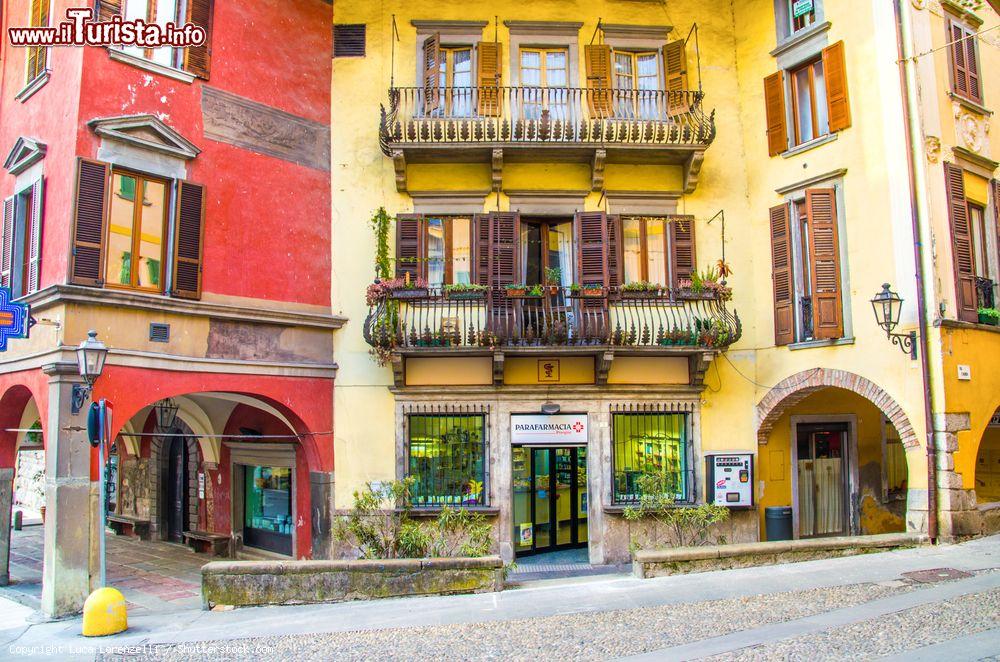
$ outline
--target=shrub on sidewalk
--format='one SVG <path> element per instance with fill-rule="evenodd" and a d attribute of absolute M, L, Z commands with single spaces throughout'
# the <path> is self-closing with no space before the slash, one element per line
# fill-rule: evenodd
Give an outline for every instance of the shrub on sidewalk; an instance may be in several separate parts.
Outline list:
<path fill-rule="evenodd" d="M 354 492 L 354 503 L 350 513 L 337 519 L 334 524 L 333 533 L 337 541 L 349 545 L 360 559 L 426 558 L 431 557 L 478 557 L 488 555 L 492 545 L 492 526 L 481 513 L 472 513 L 465 509 L 444 507 L 437 516 L 426 521 L 418 521 L 412 518 L 412 477 L 403 480 L 367 484 L 365 490 Z"/>
<path fill-rule="evenodd" d="M 695 506 L 678 504 L 676 495 L 679 491 L 677 477 L 670 474 L 648 473 L 637 478 L 640 496 L 638 504 L 625 508 L 624 517 L 630 524 L 630 550 L 698 546 L 709 544 L 726 544 L 726 538 L 721 535 L 715 536 L 713 541 L 709 539 L 714 525 L 728 521 L 731 512 L 724 506 L 708 503 Z"/>

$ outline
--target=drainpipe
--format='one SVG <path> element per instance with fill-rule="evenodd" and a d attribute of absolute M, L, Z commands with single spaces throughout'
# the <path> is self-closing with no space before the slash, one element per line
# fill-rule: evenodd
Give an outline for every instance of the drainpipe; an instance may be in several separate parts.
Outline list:
<path fill-rule="evenodd" d="M 906 135 L 911 201 L 911 216 L 914 252 L 919 332 L 917 338 L 919 359 L 921 363 L 926 439 L 927 473 L 928 535 L 933 542 L 938 536 L 936 457 L 933 414 L 935 402 L 939 400 L 939 386 L 932 377 L 929 358 L 931 325 L 928 317 L 927 302 L 936 300 L 933 282 L 933 258 L 929 249 L 931 245 L 930 216 L 927 198 L 927 181 L 917 94 L 916 63 L 913 59 L 912 11 L 909 0 L 894 0 L 897 25 L 897 46 L 903 95 L 902 101 L 907 130 Z"/>

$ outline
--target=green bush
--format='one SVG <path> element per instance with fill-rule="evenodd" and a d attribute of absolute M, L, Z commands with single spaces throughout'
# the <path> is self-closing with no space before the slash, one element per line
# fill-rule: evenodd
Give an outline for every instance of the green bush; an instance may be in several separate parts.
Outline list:
<path fill-rule="evenodd" d="M 490 553 L 492 545 L 492 527 L 483 514 L 461 509 L 443 508 L 436 518 L 420 521 L 412 519 L 412 488 L 415 482 L 412 477 L 399 481 L 388 481 L 378 484 L 368 483 L 365 490 L 354 492 L 354 503 L 350 513 L 335 520 L 333 530 L 334 539 L 350 546 L 361 559 L 386 559 L 442 557 L 480 557 Z"/>
<path fill-rule="evenodd" d="M 681 505 L 676 502 L 679 488 L 679 477 L 674 474 L 663 474 L 647 473 L 636 479 L 641 496 L 638 504 L 625 508 L 624 518 L 632 524 L 642 525 L 644 543 L 634 531 L 631 536 L 630 547 L 633 551 L 645 548 L 680 547 L 700 546 L 708 544 L 725 544 L 725 537 L 720 535 L 709 541 L 712 526 L 729 520 L 730 510 L 724 506 L 706 503 L 697 506 Z"/>

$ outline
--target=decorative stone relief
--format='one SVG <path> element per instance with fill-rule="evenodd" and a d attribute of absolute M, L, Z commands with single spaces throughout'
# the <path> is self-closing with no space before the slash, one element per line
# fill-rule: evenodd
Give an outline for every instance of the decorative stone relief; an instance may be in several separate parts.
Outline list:
<path fill-rule="evenodd" d="M 925 151 L 928 162 L 933 164 L 939 162 L 941 147 L 940 138 L 933 136 L 927 136 L 925 139 Z"/>
<path fill-rule="evenodd" d="M 966 147 L 972 151 L 978 153 L 982 149 L 984 136 L 983 133 L 983 128 L 977 120 L 970 114 L 964 114 L 959 120 L 958 127 L 959 133 Z"/>

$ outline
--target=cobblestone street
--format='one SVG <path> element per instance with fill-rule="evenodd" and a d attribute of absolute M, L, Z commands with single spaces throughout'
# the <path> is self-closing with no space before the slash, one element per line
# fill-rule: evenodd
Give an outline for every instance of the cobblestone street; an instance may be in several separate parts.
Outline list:
<path fill-rule="evenodd" d="M 118 660 L 368 660 L 375 659 L 536 660 L 540 659 L 593 660 L 632 658 L 643 660 L 820 660 L 869 659 L 895 655 L 907 660 L 965 660 L 1000 659 L 1000 536 L 954 545 L 927 546 L 852 557 L 639 580 L 623 574 L 521 582 L 505 592 L 206 612 L 195 607 L 164 612 L 140 611 L 131 616 L 128 632 L 101 640 L 81 638 L 78 619 L 18 626 L 16 612 L 3 613 L 7 626 L 0 628 L 0 646 L 11 657 Z"/>

